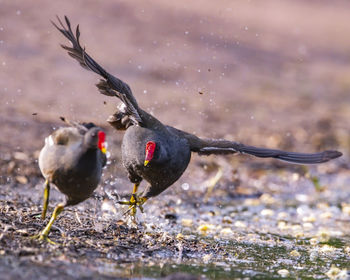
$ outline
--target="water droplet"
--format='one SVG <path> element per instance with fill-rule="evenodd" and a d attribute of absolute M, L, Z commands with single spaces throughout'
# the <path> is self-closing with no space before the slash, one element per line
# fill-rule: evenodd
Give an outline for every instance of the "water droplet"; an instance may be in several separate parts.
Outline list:
<path fill-rule="evenodd" d="M 183 183 L 181 186 L 183 190 L 187 191 L 189 188 L 189 184 L 187 183 Z"/>
<path fill-rule="evenodd" d="M 16 13 L 16 15 L 19 15 L 17 16 L 21 15 L 21 10 L 17 10 Z"/>
<path fill-rule="evenodd" d="M 189 33 L 189 31 L 185 31 L 185 35 L 188 35 Z"/>

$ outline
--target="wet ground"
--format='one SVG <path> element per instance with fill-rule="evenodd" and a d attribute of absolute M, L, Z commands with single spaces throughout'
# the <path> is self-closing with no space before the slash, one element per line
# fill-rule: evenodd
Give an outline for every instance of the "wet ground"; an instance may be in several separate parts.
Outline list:
<path fill-rule="evenodd" d="M 0 1 L 0 94 L 1 98 L 0 123 L 0 276 L 5 279 L 160 279 L 304 278 L 315 279 L 348 279 L 350 268 L 350 171 L 349 165 L 350 73 L 349 4 L 345 1 L 334 1 L 331 6 L 327 1 L 266 1 L 265 7 L 253 1 L 217 4 L 206 2 L 199 6 L 182 1 L 172 4 L 161 1 L 143 2 L 77 1 L 74 7 L 68 0 L 57 3 L 42 1 Z M 226 138 L 253 145 L 298 151 L 341 150 L 345 156 L 326 164 L 308 167 L 243 156 L 201 157 L 194 155 L 187 171 L 171 188 L 145 204 L 145 212 L 138 214 L 136 227 L 123 214 L 126 209 L 116 204 L 116 199 L 129 197 L 132 187 L 121 164 L 120 145 L 123 133 L 113 131 L 104 121 L 114 111 L 117 101 L 98 94 L 94 86 L 96 77 L 79 68 L 57 45 L 66 41 L 48 23 L 57 13 L 70 15 L 73 24 L 80 23 L 83 43 L 87 49 L 101 64 L 130 84 L 140 105 L 164 122 L 201 136 Z M 92 198 L 63 212 L 49 236 L 57 245 L 42 243 L 30 238 L 44 227 L 48 220 L 41 221 L 43 179 L 37 165 L 37 158 L 45 137 L 62 124 L 57 118 L 62 115 L 75 120 L 95 122 L 106 129 L 111 156 L 100 186 Z M 53 190 L 49 210 L 64 199 L 58 191 Z"/>

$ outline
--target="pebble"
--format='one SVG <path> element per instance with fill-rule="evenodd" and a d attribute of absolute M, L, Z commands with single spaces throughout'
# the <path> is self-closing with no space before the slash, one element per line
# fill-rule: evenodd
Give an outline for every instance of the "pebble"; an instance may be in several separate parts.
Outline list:
<path fill-rule="evenodd" d="M 227 236 L 231 236 L 233 235 L 233 231 L 229 228 L 224 228 L 220 231 L 220 235 Z"/>
<path fill-rule="evenodd" d="M 333 265 L 332 265 L 330 269 L 326 274 L 330 279 L 348 279 L 347 270 L 342 270 L 339 268 Z"/>
<path fill-rule="evenodd" d="M 269 194 L 265 193 L 267 194 L 263 194 L 260 198 L 260 201 L 266 204 L 274 204 L 276 203 L 276 199 Z"/>
<path fill-rule="evenodd" d="M 187 227 L 191 227 L 193 225 L 193 221 L 190 219 L 182 219 L 181 222 L 182 226 Z"/>
<path fill-rule="evenodd" d="M 178 233 L 176 236 L 176 239 L 179 240 L 184 240 L 185 239 L 183 234 L 182 233 Z"/>
<path fill-rule="evenodd" d="M 13 156 L 16 160 L 20 160 L 25 161 L 29 160 L 29 159 L 28 155 L 22 152 L 14 152 Z"/>
<path fill-rule="evenodd" d="M 329 232 L 325 230 L 322 230 L 318 232 L 317 235 L 317 239 L 318 241 L 323 243 L 324 242 L 328 242 L 330 238 L 330 234 Z"/>
<path fill-rule="evenodd" d="M 248 227 L 247 226 L 245 222 L 241 221 L 236 221 L 234 224 L 235 227 L 244 228 Z"/>
<path fill-rule="evenodd" d="M 310 244 L 310 245 L 314 246 L 318 244 L 319 242 L 320 241 L 316 238 L 312 238 L 309 240 Z"/>
<path fill-rule="evenodd" d="M 200 225 L 197 229 L 197 231 L 202 232 L 200 233 L 205 233 L 214 231 L 216 227 L 215 225 L 211 224 L 202 224 L 204 225 Z"/>
<path fill-rule="evenodd" d="M 278 219 L 280 220 L 287 219 L 289 216 L 290 215 L 286 212 L 282 212 L 278 213 Z"/>
<path fill-rule="evenodd" d="M 211 254 L 205 254 L 202 258 L 203 262 L 206 263 L 207 263 L 212 259 L 213 255 Z"/>
<path fill-rule="evenodd" d="M 278 223 L 278 228 L 281 230 L 286 230 L 290 228 L 290 227 L 286 222 L 282 221 L 281 221 L 279 222 Z"/>
<path fill-rule="evenodd" d="M 347 215 L 350 216 L 350 204 L 343 203 L 342 206 L 342 212 Z"/>
<path fill-rule="evenodd" d="M 332 253 L 337 249 L 334 247 L 330 246 L 326 244 L 327 245 L 323 245 L 320 249 L 320 252 L 325 253 Z"/>
<path fill-rule="evenodd" d="M 333 213 L 332 213 L 328 211 L 327 212 L 321 213 L 320 218 L 325 219 L 331 219 L 333 217 Z"/>
<path fill-rule="evenodd" d="M 263 216 L 268 216 L 270 217 L 275 215 L 275 212 L 273 210 L 269 209 L 264 209 L 259 213 Z"/>
<path fill-rule="evenodd" d="M 11 161 L 8 165 L 7 172 L 10 173 L 14 170 L 16 164 L 15 161 Z"/>
<path fill-rule="evenodd" d="M 222 220 L 222 223 L 232 224 L 232 220 L 231 217 L 227 216 L 224 216 Z"/>
<path fill-rule="evenodd" d="M 303 228 L 306 230 L 310 230 L 314 227 L 312 223 L 308 222 L 307 223 L 303 223 Z"/>
<path fill-rule="evenodd" d="M 313 215 L 309 215 L 311 216 L 306 216 L 302 218 L 303 222 L 307 222 L 312 223 L 316 221 L 316 217 Z"/>
<path fill-rule="evenodd" d="M 280 269 L 280 271 L 279 269 L 277 273 L 282 277 L 286 277 L 289 276 L 290 273 L 289 272 L 287 269 Z"/>
<path fill-rule="evenodd" d="M 294 250 L 290 252 L 290 256 L 297 258 L 298 258 L 302 255 L 296 250 Z"/>
<path fill-rule="evenodd" d="M 27 184 L 28 183 L 28 179 L 24 176 L 18 175 L 20 176 L 17 176 L 15 177 L 17 182 L 21 184 Z"/>

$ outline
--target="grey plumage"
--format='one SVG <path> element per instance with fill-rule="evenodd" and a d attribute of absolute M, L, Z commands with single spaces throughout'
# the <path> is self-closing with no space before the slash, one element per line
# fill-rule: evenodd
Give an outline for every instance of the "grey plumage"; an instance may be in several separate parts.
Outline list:
<path fill-rule="evenodd" d="M 39 167 L 44 177 L 51 183 L 55 184 L 60 191 L 67 196 L 67 200 L 66 205 L 74 205 L 88 198 L 98 185 L 102 172 L 102 168 L 106 162 L 106 156 L 97 148 L 98 132 L 102 130 L 96 126 L 89 129 L 82 125 L 76 123 L 70 124 L 73 126 L 60 128 L 52 133 L 50 136 L 45 139 L 45 145 L 41 151 L 39 157 Z"/>
<path fill-rule="evenodd" d="M 79 62 L 81 66 L 98 74 L 103 78 L 97 85 L 100 92 L 105 95 L 118 97 L 125 105 L 124 109 L 118 111 L 108 119 L 112 126 L 119 130 L 126 130 L 122 146 L 123 162 L 129 173 L 130 180 L 137 184 L 143 179 L 150 183 L 144 194 L 145 198 L 157 195 L 174 183 L 183 173 L 189 164 L 191 152 L 195 152 L 202 155 L 217 154 L 228 154 L 243 153 L 263 158 L 270 157 L 294 163 L 304 164 L 321 163 L 342 156 L 339 151 L 328 151 L 312 154 L 297 153 L 249 146 L 236 142 L 218 139 L 202 139 L 194 135 L 169 126 L 164 125 L 158 120 L 140 108 L 127 84 L 110 74 L 97 63 L 81 46 L 79 41 L 80 33 L 78 25 L 74 36 L 69 20 L 65 16 L 66 28 L 58 18 L 61 28 L 53 23 L 58 30 L 72 43 L 72 47 L 62 46 L 71 56 Z M 157 145 L 154 158 L 149 165 L 144 166 L 145 154 L 145 146 L 148 141 L 154 141 Z"/>

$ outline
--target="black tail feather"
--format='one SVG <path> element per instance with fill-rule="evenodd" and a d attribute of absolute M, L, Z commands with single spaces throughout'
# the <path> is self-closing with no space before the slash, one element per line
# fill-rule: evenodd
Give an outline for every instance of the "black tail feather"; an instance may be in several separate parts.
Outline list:
<path fill-rule="evenodd" d="M 274 149 L 260 148 L 252 146 L 248 146 L 238 142 L 230 141 L 222 139 L 201 139 L 193 135 L 180 131 L 176 132 L 187 139 L 190 143 L 191 151 L 199 153 L 200 155 L 204 155 L 217 154 L 217 155 L 241 153 L 247 154 L 262 158 L 275 158 L 284 161 L 300 164 L 314 164 L 323 163 L 336 158 L 342 156 L 342 153 L 337 151 L 325 151 L 317 153 L 301 153 L 291 152 Z"/>
<path fill-rule="evenodd" d="M 263 158 L 274 158 L 285 161 L 293 163 L 304 164 L 314 164 L 323 163 L 336 158 L 340 157 L 343 153 L 336 151 L 326 151 L 318 153 L 309 154 L 303 153 L 288 152 L 279 150 L 268 149 L 242 145 L 238 151 L 244 153 Z"/>

